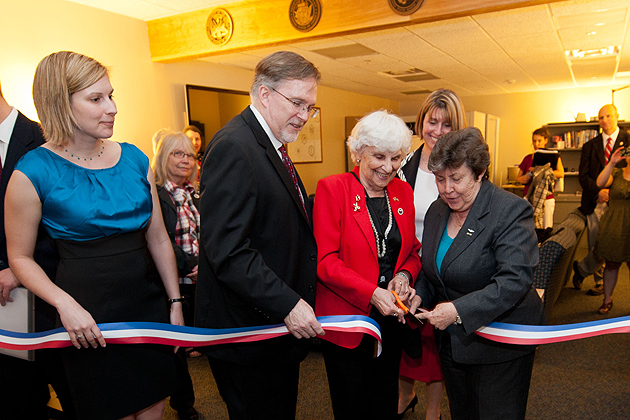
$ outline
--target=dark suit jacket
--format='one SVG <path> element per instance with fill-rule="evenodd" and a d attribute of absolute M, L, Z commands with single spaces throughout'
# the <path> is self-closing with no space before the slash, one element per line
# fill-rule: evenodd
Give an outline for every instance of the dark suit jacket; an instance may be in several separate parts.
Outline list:
<path fill-rule="evenodd" d="M 421 157 L 421 153 L 424 146 L 424 142 L 413 154 L 409 160 L 405 162 L 401 169 L 405 177 L 407 183 L 411 186 L 412 190 L 415 190 L 415 184 L 420 161 Z"/>
<path fill-rule="evenodd" d="M 186 253 L 175 243 L 175 231 L 177 223 L 177 209 L 167 190 L 157 185 L 158 196 L 160 201 L 161 210 L 165 226 L 173 247 L 175 253 L 178 272 L 180 277 L 184 277 L 192 272 L 192 270 L 198 263 L 198 257 Z M 192 195 L 193 203 L 198 210 L 199 207 L 199 195 L 196 193 Z"/>
<path fill-rule="evenodd" d="M 351 173 L 329 176 L 318 183 L 314 212 L 315 234 L 318 246 L 318 276 L 320 282 L 317 289 L 316 316 L 339 315 L 360 315 L 369 316 L 372 307 L 370 300 L 377 286 L 379 275 L 379 267 L 375 239 L 365 203 L 365 189 Z M 419 255 L 420 245 L 415 235 L 415 218 L 413 202 L 413 192 L 407 183 L 395 178 L 387 187 L 392 213 L 401 235 L 402 245 L 393 272 L 408 270 L 414 281 L 417 277 L 421 268 Z M 359 335 L 343 335 L 331 331 L 326 333 L 326 340 L 345 347 L 353 348 L 359 345 L 363 337 Z M 359 168 L 355 166 L 354 173 L 358 175 Z"/>
<path fill-rule="evenodd" d="M 453 302 L 464 324 L 449 326 L 454 362 L 476 364 L 498 363 L 511 360 L 532 351 L 536 347 L 499 344 L 478 336 L 474 332 L 480 327 L 494 321 L 519 324 L 542 324 L 544 319 L 542 302 L 532 286 L 534 269 L 538 262 L 538 252 L 531 205 L 526 201 L 493 185 L 489 180 L 484 180 L 465 222 L 444 258 L 440 276 L 436 263 L 437 250 L 451 211 L 447 204 L 440 198 L 433 203 L 426 214 L 422 245 L 422 273 L 415 286 L 425 306 L 430 309 L 440 302 L 449 301 Z"/>
<path fill-rule="evenodd" d="M 306 200 L 306 214 L 292 180 L 277 152 L 249 107 L 230 121 L 214 136 L 205 152 L 201 180 L 201 236 L 196 308 L 196 326 L 215 328 L 228 328 L 280 324 L 301 298 L 313 307 L 315 299 L 317 250 L 310 220 L 312 208 L 310 201 Z M 207 350 L 211 356 L 242 364 L 277 363 L 302 360 L 307 354 L 310 340 L 298 339 L 288 336 L 252 343 L 211 346 Z M 298 177 L 302 195 L 307 197 L 304 187 Z"/>
<path fill-rule="evenodd" d="M 4 200 L 8 183 L 15 166 L 21 157 L 29 151 L 43 144 L 45 140 L 39 124 L 29 119 L 19 112 L 10 140 L 0 179 L 0 224 L 0 271 L 9 267 L 7 252 L 4 219 Z M 34 256 L 35 260 L 44 270 L 49 277 L 54 280 L 59 257 L 53 241 L 40 224 Z M 36 321 L 38 331 L 55 327 L 56 310 L 37 298 L 36 303 L 37 312 Z"/>
<path fill-rule="evenodd" d="M 579 179 L 582 190 L 580 211 L 586 215 L 592 214 L 596 206 L 596 202 L 600 189 L 596 184 L 596 180 L 599 174 L 605 168 L 605 158 L 602 133 L 584 144 L 581 155 L 579 170 Z M 617 139 L 613 148 L 613 152 L 620 147 L 626 147 L 630 146 L 630 139 L 628 133 L 620 129 Z M 625 167 L 625 161 L 621 161 L 618 167 Z"/>

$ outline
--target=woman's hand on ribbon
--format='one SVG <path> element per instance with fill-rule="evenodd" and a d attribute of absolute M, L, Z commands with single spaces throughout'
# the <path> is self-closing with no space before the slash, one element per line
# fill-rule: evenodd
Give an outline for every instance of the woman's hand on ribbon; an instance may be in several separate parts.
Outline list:
<path fill-rule="evenodd" d="M 67 294 L 67 298 L 62 303 L 57 306 L 61 321 L 69 336 L 73 346 L 78 349 L 82 347 L 87 348 L 90 346 L 94 348 L 100 346 L 105 347 L 106 343 L 104 337 L 90 313 L 86 310 L 71 297 Z"/>

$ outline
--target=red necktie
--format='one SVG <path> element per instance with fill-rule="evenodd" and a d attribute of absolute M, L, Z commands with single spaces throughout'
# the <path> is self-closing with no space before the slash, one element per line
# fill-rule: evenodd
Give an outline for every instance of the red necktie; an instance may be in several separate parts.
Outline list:
<path fill-rule="evenodd" d="M 293 164 L 287 152 L 285 145 L 284 144 L 278 149 L 281 153 L 283 163 L 285 167 L 289 173 L 293 181 L 294 186 L 298 192 L 304 208 L 305 212 L 306 212 L 304 201 L 301 190 L 300 190 L 297 178 L 297 174 Z"/>
<path fill-rule="evenodd" d="M 609 161 L 612 150 L 612 139 L 613 138 L 609 137 L 606 145 L 605 152 L 605 163 L 607 164 Z"/>

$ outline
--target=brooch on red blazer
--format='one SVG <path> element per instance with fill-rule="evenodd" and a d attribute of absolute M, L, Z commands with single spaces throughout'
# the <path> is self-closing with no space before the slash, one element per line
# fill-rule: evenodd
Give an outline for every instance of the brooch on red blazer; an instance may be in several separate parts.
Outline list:
<path fill-rule="evenodd" d="M 360 205 L 359 207 L 358 203 L 360 200 L 360 195 L 357 194 L 355 197 L 355 203 L 353 203 L 354 208 L 354 212 L 356 212 L 360 210 Z"/>
<path fill-rule="evenodd" d="M 400 206 L 397 210 L 398 214 L 402 216 L 403 214 L 403 210 Z M 400 200 L 396 197 L 392 197 L 393 201 L 400 202 Z"/>

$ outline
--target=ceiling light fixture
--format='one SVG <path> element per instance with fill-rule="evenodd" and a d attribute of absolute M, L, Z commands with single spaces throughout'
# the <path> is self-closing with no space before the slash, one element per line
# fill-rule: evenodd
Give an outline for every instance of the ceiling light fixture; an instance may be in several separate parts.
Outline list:
<path fill-rule="evenodd" d="M 593 49 L 576 49 L 568 51 L 565 51 L 565 55 L 571 60 L 580 59 L 586 59 L 599 58 L 618 55 L 620 51 L 620 46 L 610 46 L 601 48 Z"/>

